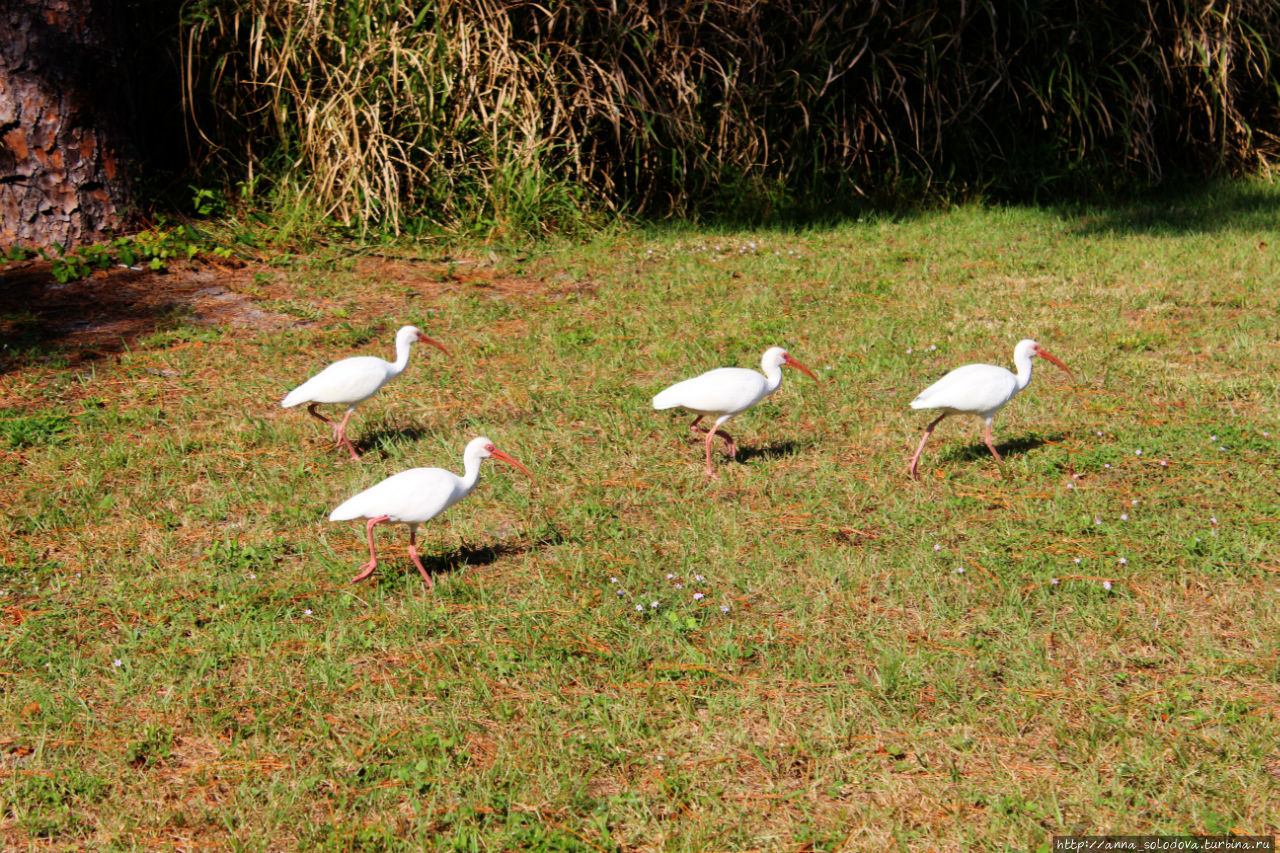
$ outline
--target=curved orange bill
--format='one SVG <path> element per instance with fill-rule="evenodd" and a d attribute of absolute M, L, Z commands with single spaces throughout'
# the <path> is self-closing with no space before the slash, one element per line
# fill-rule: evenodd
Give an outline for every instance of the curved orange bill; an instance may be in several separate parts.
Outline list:
<path fill-rule="evenodd" d="M 816 375 L 807 367 L 788 354 L 784 358 L 784 364 L 798 369 L 808 375 L 816 381 L 820 381 Z"/>
<path fill-rule="evenodd" d="M 505 462 L 517 468 L 522 471 L 533 480 L 531 472 L 523 465 L 506 453 L 497 449 L 490 451 L 490 456 L 495 459 Z"/>
<path fill-rule="evenodd" d="M 435 347 L 442 351 L 446 356 L 450 354 L 447 349 L 440 343 L 420 332 L 418 336 L 418 341 L 422 342 Z"/>
<path fill-rule="evenodd" d="M 1054 364 L 1069 374 L 1074 380 L 1074 375 L 1070 369 L 1061 361 L 1057 358 L 1043 349 L 1039 349 L 1037 354 Z"/>

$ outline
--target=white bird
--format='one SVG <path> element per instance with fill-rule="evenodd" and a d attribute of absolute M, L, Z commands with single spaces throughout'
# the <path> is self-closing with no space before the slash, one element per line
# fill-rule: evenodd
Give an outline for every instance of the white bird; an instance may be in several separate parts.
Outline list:
<path fill-rule="evenodd" d="M 346 434 L 347 422 L 358 405 L 375 394 L 385 383 L 399 375 L 407 368 L 412 343 L 421 341 L 436 347 L 448 355 L 444 346 L 428 337 L 412 326 L 404 326 L 396 334 L 396 362 L 389 362 L 377 357 L 363 356 L 348 358 L 332 363 L 322 371 L 291 391 L 282 401 L 282 407 L 289 408 L 307 402 L 310 414 L 333 427 L 335 446 L 345 444 L 354 459 L 360 458 Z M 317 411 L 317 404 L 345 403 L 348 407 L 342 421 L 337 424 Z"/>
<path fill-rule="evenodd" d="M 652 405 L 656 411 L 680 406 L 697 415 L 689 427 L 694 431 L 706 433 L 706 474 L 716 479 L 711 463 L 711 440 L 718 431 L 728 445 L 729 457 L 736 457 L 736 448 L 733 438 L 720 427 L 730 419 L 748 409 L 776 391 L 782 383 L 781 366 L 792 366 L 817 379 L 811 370 L 796 360 L 782 347 L 772 347 L 763 354 L 761 365 L 763 376 L 754 370 L 728 367 L 715 369 L 671 386 L 654 396 Z M 710 430 L 697 426 L 702 418 L 708 416 L 717 418 Z"/>
<path fill-rule="evenodd" d="M 1045 350 L 1035 340 L 1025 339 L 1016 344 L 1014 355 L 1017 375 L 1001 366 L 978 363 L 965 365 L 953 370 L 919 394 L 910 404 L 913 409 L 940 409 L 943 413 L 929 424 L 917 451 L 910 461 L 910 475 L 918 480 L 917 465 L 925 445 L 935 427 L 947 416 L 953 414 L 974 415 L 985 420 L 984 441 L 1003 470 L 1003 460 L 993 444 L 991 429 L 992 421 L 1001 408 L 1029 385 L 1032 375 L 1032 357 L 1040 356 L 1072 375 L 1065 364 Z"/>
<path fill-rule="evenodd" d="M 482 459 L 493 458 L 510 464 L 532 477 L 528 469 L 506 453 L 500 450 L 487 437 L 476 437 L 469 442 L 463 454 L 464 474 L 460 477 L 447 470 L 438 468 L 415 468 L 393 475 L 342 503 L 329 516 L 330 522 L 351 520 L 359 518 L 368 519 L 367 530 L 370 559 L 353 579 L 353 584 L 366 578 L 378 567 L 373 538 L 373 526 L 385 521 L 407 523 L 410 531 L 409 555 L 429 587 L 434 583 L 419 558 L 416 546 L 416 532 L 418 525 L 437 516 L 469 494 L 477 483 Z"/>

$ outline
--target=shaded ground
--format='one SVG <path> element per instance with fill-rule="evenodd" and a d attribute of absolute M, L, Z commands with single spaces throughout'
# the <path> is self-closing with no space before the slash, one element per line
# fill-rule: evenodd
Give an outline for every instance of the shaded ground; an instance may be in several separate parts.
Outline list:
<path fill-rule="evenodd" d="M 243 264 L 234 266 L 198 264 L 161 272 L 120 267 L 96 272 L 86 279 L 62 284 L 55 280 L 46 261 L 20 263 L 0 271 L 0 336 L 4 340 L 0 370 L 11 370 L 23 357 L 59 351 L 72 365 L 119 351 L 140 337 L 184 323 L 277 329 L 294 321 L 291 317 L 257 307 L 243 291 L 252 287 L 253 271 Z"/>
<path fill-rule="evenodd" d="M 85 279 L 61 284 L 54 279 L 49 261 L 22 262 L 0 269 L 0 374 L 32 359 L 56 354 L 72 366 L 118 352 L 145 336 L 186 325 L 265 329 L 312 325 L 329 301 L 320 295 L 299 311 L 297 285 L 284 278 L 304 274 L 285 271 L 266 265 L 203 260 L 161 271 L 120 267 L 97 271 Z M 469 259 L 428 262 L 376 257 L 355 259 L 350 268 L 352 291 L 369 293 L 369 309 L 387 301 L 385 291 L 359 287 L 362 280 L 401 283 L 426 297 L 463 289 L 498 297 L 531 292 L 566 292 L 583 290 L 582 285 L 567 281 L 546 282 L 501 274 Z"/>

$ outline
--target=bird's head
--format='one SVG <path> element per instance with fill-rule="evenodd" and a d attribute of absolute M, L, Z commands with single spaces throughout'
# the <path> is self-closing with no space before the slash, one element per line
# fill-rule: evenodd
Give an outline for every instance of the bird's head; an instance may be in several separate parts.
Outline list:
<path fill-rule="evenodd" d="M 1015 362 L 1021 354 L 1028 358 L 1035 357 L 1041 357 L 1054 364 L 1074 378 L 1074 374 L 1065 364 L 1042 347 L 1033 339 L 1025 339 L 1018 344 L 1015 350 Z"/>
<path fill-rule="evenodd" d="M 447 350 L 443 345 L 427 336 L 415 326 L 403 326 L 397 334 L 397 343 L 398 347 L 402 342 L 409 344 L 416 342 L 422 342 L 440 349 L 445 355 L 449 354 Z"/>
<path fill-rule="evenodd" d="M 783 347 L 773 347 L 766 351 L 763 357 L 762 362 L 766 370 L 771 367 L 777 367 L 790 366 L 798 369 L 817 381 L 818 377 L 807 367 L 794 358 Z"/>
<path fill-rule="evenodd" d="M 505 452 L 497 448 L 491 440 L 482 436 L 474 439 L 470 442 L 466 450 L 466 455 L 474 454 L 480 458 L 492 458 L 509 464 L 520 470 L 532 479 L 532 474 L 527 468 Z"/>

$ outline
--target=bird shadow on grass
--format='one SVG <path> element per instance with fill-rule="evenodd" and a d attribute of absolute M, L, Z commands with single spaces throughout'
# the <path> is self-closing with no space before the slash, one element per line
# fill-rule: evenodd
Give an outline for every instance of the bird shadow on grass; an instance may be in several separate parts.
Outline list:
<path fill-rule="evenodd" d="M 553 531 L 534 540 L 510 542 L 496 542 L 488 544 L 472 544 L 464 541 L 454 550 L 436 554 L 419 553 L 423 566 L 433 578 L 454 572 L 465 567 L 482 567 L 490 565 L 503 558 L 528 553 L 535 550 L 558 544 L 564 540 L 560 533 Z M 417 571 L 411 562 L 406 561 L 404 574 L 418 577 Z"/>
<path fill-rule="evenodd" d="M 741 464 L 749 464 L 757 460 L 770 460 L 784 458 L 796 455 L 800 451 L 810 446 L 813 442 L 805 441 L 785 440 L 757 446 L 739 446 L 735 461 Z"/>
<path fill-rule="evenodd" d="M 996 447 L 1002 456 L 1007 458 L 1025 454 L 1046 444 L 1055 444 L 1065 439 L 1064 435 L 1043 436 L 1032 434 L 1004 442 L 997 442 Z M 939 454 L 939 461 L 971 461 L 979 459 L 991 459 L 991 453 L 984 443 L 980 441 L 969 445 L 949 449 Z"/>
<path fill-rule="evenodd" d="M 385 455 L 395 447 L 414 444 L 430 434 L 427 429 L 415 425 L 405 427 L 387 427 L 377 428 L 364 433 L 354 442 L 358 452 L 363 455 L 372 451 L 381 452 Z"/>

